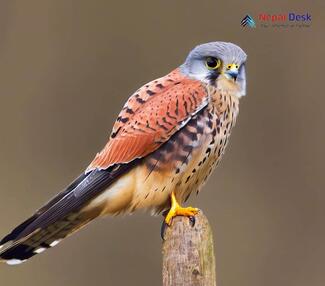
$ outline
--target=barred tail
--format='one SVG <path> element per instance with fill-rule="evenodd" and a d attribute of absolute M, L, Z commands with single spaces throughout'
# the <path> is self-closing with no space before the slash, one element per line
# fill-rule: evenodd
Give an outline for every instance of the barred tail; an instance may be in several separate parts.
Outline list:
<path fill-rule="evenodd" d="M 35 255 L 41 253 L 50 248 L 58 244 L 61 240 L 70 235 L 84 226 L 100 214 L 100 210 L 89 212 L 73 212 L 45 227 L 38 228 L 28 235 L 20 239 L 9 241 L 0 246 L 0 261 L 12 265 L 20 264 Z"/>
<path fill-rule="evenodd" d="M 76 180 L 39 210 L 31 217 L 17 227 L 0 241 L 0 262 L 5 262 L 12 265 L 18 264 L 43 251 L 58 244 L 61 240 L 79 229 L 101 214 L 102 210 L 100 205 L 89 207 L 92 200 L 104 191 L 121 175 L 128 171 L 133 166 L 134 162 L 127 164 L 113 166 L 105 170 L 96 170 L 80 175 Z"/>

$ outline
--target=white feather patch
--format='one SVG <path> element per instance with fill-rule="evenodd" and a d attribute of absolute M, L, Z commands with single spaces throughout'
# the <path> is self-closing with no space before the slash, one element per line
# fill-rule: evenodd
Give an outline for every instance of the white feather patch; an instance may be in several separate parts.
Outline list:
<path fill-rule="evenodd" d="M 54 247 L 55 246 L 61 242 L 61 240 L 57 240 L 53 241 L 51 244 L 50 242 L 50 247 Z"/>
<path fill-rule="evenodd" d="M 9 265 L 18 265 L 26 261 L 27 260 L 13 259 L 9 259 L 11 260 L 7 260 L 6 263 Z"/>
<path fill-rule="evenodd" d="M 34 253 L 40 254 L 41 253 L 45 251 L 47 249 L 45 248 L 41 247 L 39 248 L 35 250 L 34 249 Z"/>

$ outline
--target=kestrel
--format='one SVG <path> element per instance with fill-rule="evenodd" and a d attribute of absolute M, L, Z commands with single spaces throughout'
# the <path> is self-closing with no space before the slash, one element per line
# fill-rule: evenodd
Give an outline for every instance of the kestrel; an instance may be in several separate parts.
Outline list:
<path fill-rule="evenodd" d="M 156 213 L 169 209 L 165 219 L 165 224 L 170 225 L 173 217 L 178 215 L 193 217 L 199 210 L 191 207 L 184 208 L 180 206 L 193 192 L 198 192 L 222 157 L 239 110 L 239 100 L 246 92 L 245 62 L 247 56 L 243 50 L 235 44 L 224 42 L 212 42 L 197 46 L 189 54 L 183 64 L 165 76 L 152 81 L 138 89 L 127 101 L 116 120 L 108 142 L 101 152 L 97 154 L 86 170 L 71 184 L 0 241 L 0 260 L 11 265 L 18 264 L 43 251 L 58 244 L 62 239 L 78 230 L 97 217 L 122 213 L 131 213 L 139 209 L 148 209 Z"/>

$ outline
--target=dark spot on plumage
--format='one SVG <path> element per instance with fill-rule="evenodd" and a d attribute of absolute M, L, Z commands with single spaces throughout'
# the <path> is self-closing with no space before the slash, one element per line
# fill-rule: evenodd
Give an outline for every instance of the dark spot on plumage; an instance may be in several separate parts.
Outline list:
<path fill-rule="evenodd" d="M 206 159 L 206 157 L 204 157 L 202 162 L 205 163 Z"/>
<path fill-rule="evenodd" d="M 156 93 L 150 90 L 146 90 L 146 93 L 150 96 L 152 96 L 156 94 Z"/>
<path fill-rule="evenodd" d="M 157 119 L 156 123 L 160 128 L 166 130 L 164 131 L 168 131 L 168 128 L 165 126 L 159 123 Z"/>
<path fill-rule="evenodd" d="M 218 125 L 217 130 L 218 135 L 220 132 L 220 127 Z"/>
<path fill-rule="evenodd" d="M 185 95 L 183 93 L 183 105 L 185 109 L 186 115 L 188 115 L 189 114 L 187 102 L 185 99 Z"/>
<path fill-rule="evenodd" d="M 165 185 L 161 191 L 162 193 L 166 188 L 166 187 Z"/>
<path fill-rule="evenodd" d="M 215 137 L 217 132 L 218 131 L 214 128 L 212 131 L 212 136 Z"/>
<path fill-rule="evenodd" d="M 177 120 L 177 118 L 171 115 L 169 111 L 167 111 L 166 115 L 170 118 L 175 119 L 173 120 Z"/>
<path fill-rule="evenodd" d="M 134 95 L 136 99 L 137 98 L 139 97 L 139 94 L 136 94 Z"/>
<path fill-rule="evenodd" d="M 197 105 L 197 100 L 195 95 L 199 94 L 197 93 L 199 92 L 195 91 L 195 94 L 191 93 L 191 97 L 193 100 L 195 105 Z"/>
<path fill-rule="evenodd" d="M 114 132 L 112 132 L 111 137 L 111 138 L 115 138 L 121 129 L 121 127 L 120 127 Z"/>
<path fill-rule="evenodd" d="M 167 81 L 172 82 L 173 82 L 175 81 L 171 79 L 167 79 Z"/>
<path fill-rule="evenodd" d="M 225 128 L 224 133 L 225 136 L 227 131 L 227 130 Z"/>
<path fill-rule="evenodd" d="M 218 152 L 218 156 L 220 156 L 222 151 L 220 150 L 223 148 L 219 148 Z"/>
<path fill-rule="evenodd" d="M 193 149 L 194 148 L 190 145 L 185 145 L 183 148 L 184 151 L 187 152 L 191 152 Z"/>
<path fill-rule="evenodd" d="M 190 114 L 189 113 L 187 107 L 188 109 L 187 103 L 185 100 L 183 105 L 185 109 L 186 115 Z"/>
<path fill-rule="evenodd" d="M 196 119 L 195 121 L 196 117 L 193 117 L 187 124 L 187 126 L 192 127 L 196 127 L 197 124 L 197 120 Z"/>
<path fill-rule="evenodd" d="M 179 109 L 178 111 L 179 106 L 179 102 L 177 97 L 176 102 L 175 114 L 178 115 Z"/>
<path fill-rule="evenodd" d="M 211 148 L 210 147 L 208 148 L 207 149 L 205 153 L 208 154 L 209 153 L 210 155 L 211 151 Z"/>
<path fill-rule="evenodd" d="M 185 183 L 186 183 L 190 180 L 191 176 L 188 176 L 186 179 Z"/>
<path fill-rule="evenodd" d="M 204 129 L 205 128 L 201 126 L 197 126 L 196 129 L 198 134 L 203 134 Z"/>
<path fill-rule="evenodd" d="M 164 123 L 168 124 L 172 126 L 174 125 L 170 122 L 168 121 L 167 121 L 166 117 L 163 117 L 162 119 Z"/>
<path fill-rule="evenodd" d="M 157 161 L 153 162 L 152 160 L 148 160 L 147 159 L 146 164 L 147 169 L 151 170 L 155 169 L 156 165 L 157 165 Z"/>
<path fill-rule="evenodd" d="M 125 118 L 121 118 L 120 121 L 123 123 L 125 123 L 129 121 L 129 118 L 127 117 L 123 117 Z"/>
<path fill-rule="evenodd" d="M 216 121 L 217 126 L 220 125 L 220 119 L 218 117 Z"/>
<path fill-rule="evenodd" d="M 175 173 L 177 174 L 181 171 L 179 170 L 181 169 L 177 168 Z"/>
<path fill-rule="evenodd" d="M 192 171 L 193 175 L 196 171 L 196 170 L 195 167 Z"/>
<path fill-rule="evenodd" d="M 196 133 L 189 131 L 191 130 L 185 129 L 184 130 L 184 135 L 190 139 L 190 140 L 195 141 L 199 138 L 198 137 Z"/>
<path fill-rule="evenodd" d="M 188 200 L 191 194 L 190 192 L 186 197 L 184 201 L 185 202 Z"/>
<path fill-rule="evenodd" d="M 136 100 L 138 103 L 143 104 L 145 103 L 145 101 L 139 97 L 137 97 Z"/>
<path fill-rule="evenodd" d="M 169 152 L 173 151 L 174 147 L 174 144 L 173 143 L 168 141 L 167 143 L 166 141 L 166 143 L 163 147 L 164 150 L 168 152 Z"/>
<path fill-rule="evenodd" d="M 147 128 L 153 131 L 156 131 L 156 129 L 150 126 L 148 119 L 146 122 L 146 128 Z"/>
<path fill-rule="evenodd" d="M 190 102 L 190 110 L 193 110 L 194 109 L 194 105 L 193 101 L 191 97 L 188 98 Z"/>
<path fill-rule="evenodd" d="M 161 89 L 165 88 L 164 87 L 163 85 L 159 83 L 160 84 L 158 84 L 155 86 Z"/>
<path fill-rule="evenodd" d="M 198 166 L 201 166 L 202 165 L 202 161 L 201 160 L 198 164 Z"/>
<path fill-rule="evenodd" d="M 148 192 L 145 196 L 145 199 L 148 199 L 146 198 L 150 195 L 149 194 Z"/>
<path fill-rule="evenodd" d="M 164 159 L 162 155 L 162 152 L 158 149 L 157 151 L 153 152 L 150 156 L 150 158 L 154 159 L 156 161 L 155 165 L 157 162 L 164 162 Z"/>
<path fill-rule="evenodd" d="M 211 120 L 209 120 L 207 124 L 209 128 L 212 128 L 213 126 L 213 124 Z"/>
<path fill-rule="evenodd" d="M 126 108 L 126 112 L 130 114 L 134 114 L 133 110 L 130 108 Z"/>

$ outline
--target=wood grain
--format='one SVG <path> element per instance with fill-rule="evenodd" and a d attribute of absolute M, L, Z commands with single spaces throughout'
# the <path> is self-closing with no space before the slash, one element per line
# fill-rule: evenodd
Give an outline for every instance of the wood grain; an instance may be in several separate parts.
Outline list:
<path fill-rule="evenodd" d="M 215 258 L 214 255 L 213 239 L 211 229 L 208 221 L 204 214 L 200 211 L 198 215 L 196 215 L 196 222 L 194 227 L 191 226 L 187 217 L 175 217 L 171 227 L 167 228 L 165 235 L 165 239 L 162 250 L 163 254 L 163 286 L 181 286 L 185 285 L 190 286 L 216 286 Z"/>

